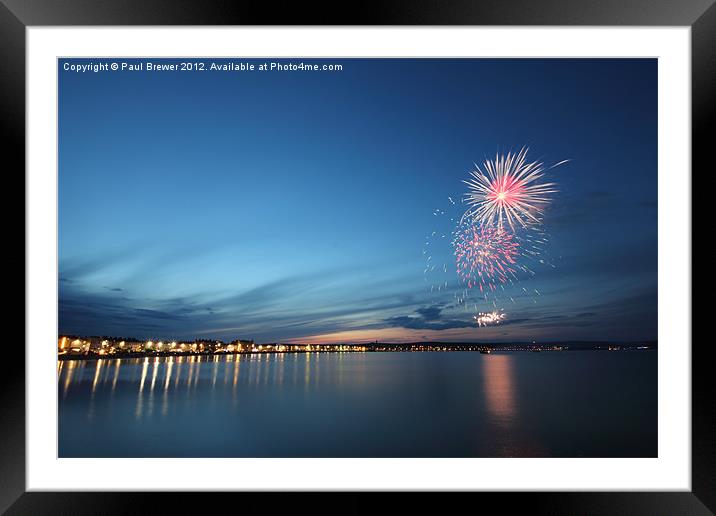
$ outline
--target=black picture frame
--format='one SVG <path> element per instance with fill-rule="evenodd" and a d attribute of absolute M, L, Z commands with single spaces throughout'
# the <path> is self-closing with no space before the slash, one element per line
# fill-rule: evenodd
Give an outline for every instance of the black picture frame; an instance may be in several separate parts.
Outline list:
<path fill-rule="evenodd" d="M 716 9 L 712 0 L 601 0 L 494 0 L 479 2 L 464 0 L 445 1 L 411 0 L 343 4 L 338 2 L 324 6 L 296 2 L 246 1 L 240 2 L 189 0 L 0 0 L 0 120 L 4 127 L 5 187 L 12 176 L 24 178 L 25 160 L 25 31 L 28 26 L 185 25 L 548 25 L 691 26 L 692 60 L 692 167 L 705 173 L 711 144 L 708 138 L 715 120 L 716 62 Z M 692 342 L 692 492 L 509 493 L 474 493 L 470 503 L 498 504 L 502 511 L 526 506 L 531 514 L 712 514 L 716 509 L 716 405 L 710 383 L 713 354 L 709 340 Z M 212 504 L 223 504 L 227 497 L 242 496 L 241 510 L 267 509 L 258 494 L 232 493 L 197 496 L 175 493 L 75 493 L 25 492 L 25 379 L 24 356 L 12 356 L 12 367 L 2 367 L 0 395 L 2 414 L 0 421 L 0 509 L 10 514 L 98 514 L 167 511 L 169 502 L 187 512 L 207 508 L 204 496 L 212 496 Z M 340 509 L 364 512 L 376 506 L 378 494 L 351 495 Z M 414 494 L 409 501 L 424 508 L 430 507 L 423 494 Z M 306 494 L 287 494 L 289 504 L 303 503 Z"/>

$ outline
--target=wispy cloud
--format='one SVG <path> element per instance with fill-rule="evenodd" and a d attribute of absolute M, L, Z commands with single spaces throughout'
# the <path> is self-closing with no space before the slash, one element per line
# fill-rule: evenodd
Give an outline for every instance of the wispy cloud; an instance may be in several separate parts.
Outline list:
<path fill-rule="evenodd" d="M 190 296 L 167 298 L 147 298 L 134 295 L 127 289 L 103 289 L 96 291 L 77 284 L 60 284 L 60 331 L 67 333 L 86 333 L 130 335 L 140 337 L 157 335 L 159 331 L 169 336 L 191 337 L 195 336 L 255 338 L 259 340 L 278 340 L 331 331 L 346 331 L 380 326 L 386 312 L 415 308 L 416 292 L 402 292 L 390 282 L 376 281 L 363 283 L 361 290 L 349 282 L 344 289 L 349 295 L 342 295 L 341 290 L 335 291 L 335 284 L 347 274 L 342 270 L 308 275 L 286 277 L 230 295 L 208 292 Z M 439 316 L 439 312 L 432 313 L 428 308 L 424 313 L 426 317 Z"/>

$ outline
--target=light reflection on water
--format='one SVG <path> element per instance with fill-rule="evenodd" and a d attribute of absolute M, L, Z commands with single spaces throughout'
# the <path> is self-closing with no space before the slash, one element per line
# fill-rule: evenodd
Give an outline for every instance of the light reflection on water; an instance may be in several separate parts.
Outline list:
<path fill-rule="evenodd" d="M 656 353 L 565 352 L 561 353 L 492 353 L 303 353 L 130 358 L 58 362 L 58 384 L 60 456 L 399 456 L 652 456 L 656 454 Z M 620 392 L 618 397 L 603 396 L 605 392 Z"/>
<path fill-rule="evenodd" d="M 513 387 L 515 380 L 511 362 L 512 357 L 506 354 L 493 356 L 488 360 L 483 361 L 484 390 L 487 403 L 487 408 L 497 425 L 506 430 L 514 423 L 516 411 Z"/>

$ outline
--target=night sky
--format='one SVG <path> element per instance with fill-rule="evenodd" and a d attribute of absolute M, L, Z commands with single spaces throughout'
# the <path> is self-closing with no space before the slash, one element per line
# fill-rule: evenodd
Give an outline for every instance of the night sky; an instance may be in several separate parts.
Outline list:
<path fill-rule="evenodd" d="M 343 64 L 342 72 L 120 72 L 81 73 L 59 70 L 59 330 L 61 334 L 132 336 L 139 338 L 246 338 L 260 342 L 467 341 L 649 340 L 657 337 L 657 61 L 653 59 L 464 59 L 350 60 L 305 61 Z M 536 276 L 523 278 L 501 305 L 508 317 L 500 326 L 477 328 L 470 312 L 455 303 L 453 292 L 430 292 L 423 251 L 426 236 L 436 229 L 435 209 L 446 208 L 448 195 L 458 199 L 474 162 L 528 145 L 528 157 L 550 163 L 571 160 L 548 173 L 559 189 L 543 220 L 551 239 L 545 253 L 554 267 L 535 267 Z M 523 287 L 539 296 L 520 296 Z"/>

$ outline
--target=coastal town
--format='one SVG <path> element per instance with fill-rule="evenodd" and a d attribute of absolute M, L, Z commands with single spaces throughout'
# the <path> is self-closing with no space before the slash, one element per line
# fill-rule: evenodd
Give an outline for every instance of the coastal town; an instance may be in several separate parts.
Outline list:
<path fill-rule="evenodd" d="M 104 357 L 108 356 L 127 357 L 189 355 L 217 355 L 253 353 L 307 353 L 364 352 L 438 352 L 471 351 L 489 354 L 495 351 L 525 351 L 532 352 L 582 350 L 587 349 L 613 351 L 655 349 L 655 343 L 634 343 L 626 344 L 604 343 L 577 343 L 572 345 L 561 343 L 454 343 L 436 342 L 414 343 L 385 343 L 375 342 L 356 344 L 334 343 L 327 344 L 285 343 L 258 344 L 251 340 L 236 339 L 229 342 L 218 340 L 166 341 L 95 336 L 91 337 L 67 336 L 58 337 L 58 356 L 60 360 Z"/>

